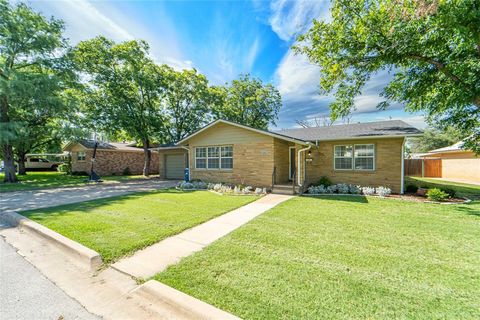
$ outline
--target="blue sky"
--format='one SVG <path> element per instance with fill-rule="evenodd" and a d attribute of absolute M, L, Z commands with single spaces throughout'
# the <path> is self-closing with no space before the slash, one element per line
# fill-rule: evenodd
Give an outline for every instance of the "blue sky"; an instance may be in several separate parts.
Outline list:
<path fill-rule="evenodd" d="M 249 1 L 93 1 L 81 0 L 41 1 L 27 1 L 32 7 L 46 15 L 62 19 L 66 25 L 66 36 L 74 43 L 100 35 L 119 41 L 131 39 L 144 39 L 150 43 L 152 56 L 159 63 L 166 63 L 178 69 L 195 68 L 206 75 L 212 84 L 222 84 L 236 78 L 240 73 L 249 73 L 275 85 L 282 95 L 283 105 L 276 128 L 288 128 L 296 125 L 295 120 L 304 120 L 328 114 L 328 103 L 333 99 L 318 94 L 318 69 L 303 57 L 294 54 L 290 48 L 298 34 L 307 30 L 313 18 L 328 19 L 328 1 L 253 0 Z M 395 105 L 387 111 L 378 111 L 375 107 L 380 100 L 378 94 L 388 79 L 388 74 L 383 73 L 373 77 L 356 101 L 357 111 L 353 114 L 351 122 L 362 122 L 395 119 L 401 119 L 421 129 L 425 126 L 423 115 L 405 113 L 400 105 Z"/>

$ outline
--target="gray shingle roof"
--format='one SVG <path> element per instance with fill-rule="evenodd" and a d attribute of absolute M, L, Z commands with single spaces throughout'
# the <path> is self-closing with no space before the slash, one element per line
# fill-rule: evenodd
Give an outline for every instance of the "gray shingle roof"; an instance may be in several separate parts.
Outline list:
<path fill-rule="evenodd" d="M 98 147 L 98 149 L 111 150 L 119 150 L 138 151 L 142 151 L 143 149 L 135 147 L 134 148 L 135 143 L 112 142 L 111 143 L 103 142 L 99 142 Z M 95 144 L 95 140 L 90 140 L 85 139 L 81 140 L 75 141 L 88 149 L 93 149 Z"/>
<path fill-rule="evenodd" d="M 322 127 L 300 128 L 279 130 L 274 132 L 306 141 L 322 141 L 348 139 L 353 138 L 391 136 L 404 136 L 419 135 L 423 132 L 400 120 L 391 120 L 389 121 L 382 121 L 376 122 L 360 123 Z"/>

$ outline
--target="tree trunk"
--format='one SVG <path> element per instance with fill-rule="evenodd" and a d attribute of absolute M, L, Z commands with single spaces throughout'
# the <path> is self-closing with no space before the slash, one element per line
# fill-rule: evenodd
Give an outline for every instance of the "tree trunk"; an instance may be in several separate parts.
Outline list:
<path fill-rule="evenodd" d="M 19 154 L 18 157 L 18 175 L 26 175 L 25 160 L 26 162 L 25 154 Z"/>
<path fill-rule="evenodd" d="M 150 168 L 151 156 L 151 152 L 149 149 L 149 139 L 147 138 L 143 140 L 144 158 L 144 162 L 143 175 L 148 177 L 150 174 Z"/>
<path fill-rule="evenodd" d="M 6 142 L 1 145 L 5 169 L 5 173 L 4 182 L 8 182 L 12 183 L 18 181 L 15 171 L 14 156 L 13 149 L 12 145 Z M 7 97 L 6 95 L 1 96 L 0 113 L 0 121 L 5 124 L 8 124 L 10 121 L 8 111 L 9 107 Z"/>
<path fill-rule="evenodd" d="M 3 144 L 2 147 L 4 161 L 5 171 L 4 182 L 9 182 L 11 183 L 18 182 L 15 171 L 15 166 L 14 162 L 13 149 L 11 145 L 9 144 Z"/>

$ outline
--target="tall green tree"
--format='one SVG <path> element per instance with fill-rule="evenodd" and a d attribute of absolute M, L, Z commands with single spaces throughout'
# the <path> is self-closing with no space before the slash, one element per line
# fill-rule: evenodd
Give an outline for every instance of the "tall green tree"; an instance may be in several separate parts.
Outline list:
<path fill-rule="evenodd" d="M 384 87 L 383 94 L 386 100 L 377 106 L 381 109 L 387 108 L 391 100 L 403 103 L 407 111 L 424 111 L 429 121 L 443 127 L 452 126 L 461 132 L 468 140 L 465 147 L 480 151 L 480 1 L 476 0 L 333 0 L 331 6 L 331 20 L 315 21 L 309 31 L 299 38 L 299 42 L 295 48 L 297 52 L 305 54 L 309 60 L 320 67 L 320 86 L 324 94 L 332 92 L 336 100 L 330 105 L 333 118 L 348 115 L 354 108 L 354 98 L 359 95 L 366 82 L 378 71 L 389 70 L 394 73 L 393 79 Z"/>
<path fill-rule="evenodd" d="M 281 105 L 281 96 L 278 90 L 271 84 L 264 84 L 260 79 L 251 77 L 248 75 L 242 75 L 225 87 L 217 87 L 211 89 L 212 95 L 212 113 L 215 118 L 220 118 L 261 129 L 267 129 L 269 124 L 275 125 Z"/>
<path fill-rule="evenodd" d="M 212 102 L 212 95 L 209 87 L 207 78 L 195 70 L 190 70 L 176 71 L 165 65 L 161 67 L 165 76 L 161 78 L 159 85 L 165 89 L 163 99 L 165 107 L 166 117 L 166 131 L 168 135 L 168 141 L 173 142 L 178 141 L 200 128 L 208 122 L 210 118 L 210 105 Z"/>
<path fill-rule="evenodd" d="M 463 138 L 461 134 L 455 129 L 450 127 L 444 130 L 439 129 L 434 127 L 430 127 L 425 129 L 423 135 L 420 137 L 411 139 L 410 143 L 411 145 L 410 152 L 418 153 L 427 152 L 436 149 L 441 148 L 452 145 L 458 142 Z"/>
<path fill-rule="evenodd" d="M 165 114 L 161 104 L 163 94 L 162 77 L 165 73 L 152 60 L 149 56 L 149 47 L 147 43 L 142 41 L 128 41 L 118 44 L 103 37 L 98 37 L 91 40 L 80 42 L 73 51 L 74 59 L 80 72 L 86 75 L 84 99 L 86 100 L 83 111 L 86 115 L 87 122 L 95 126 L 95 130 L 111 133 L 122 131 L 142 143 L 144 150 L 144 162 L 143 175 L 148 176 L 150 172 L 151 153 L 149 149 L 152 139 L 165 129 Z"/>
<path fill-rule="evenodd" d="M 16 182 L 14 159 L 14 149 L 16 145 L 21 146 L 27 132 L 31 140 L 41 140 L 45 135 L 46 130 L 37 130 L 49 122 L 53 116 L 63 112 L 65 105 L 62 96 L 62 92 L 73 78 L 73 73 L 68 72 L 68 65 L 62 54 L 67 49 L 67 44 L 62 36 L 63 24 L 60 20 L 52 19 L 47 19 L 22 3 L 14 6 L 3 0 L 0 0 L 0 139 L 1 153 L 5 166 L 5 182 Z"/>

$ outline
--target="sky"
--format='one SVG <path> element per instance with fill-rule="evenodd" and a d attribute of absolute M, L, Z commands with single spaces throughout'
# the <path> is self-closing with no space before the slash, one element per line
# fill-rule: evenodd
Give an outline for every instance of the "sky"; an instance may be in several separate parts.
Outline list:
<path fill-rule="evenodd" d="M 149 43 L 152 56 L 159 63 L 166 63 L 177 69 L 194 68 L 206 75 L 212 85 L 224 84 L 245 73 L 260 78 L 265 83 L 272 83 L 281 92 L 283 105 L 276 123 L 276 129 L 299 126 L 295 120 L 306 120 L 327 115 L 332 97 L 319 95 L 319 70 L 304 57 L 293 52 L 291 48 L 297 36 L 310 28 L 313 19 L 329 19 L 329 2 L 324 0 L 302 0 L 292 1 L 282 0 L 214 1 L 110 1 L 66 0 L 61 1 L 29 0 L 28 4 L 48 17 L 52 16 L 65 22 L 65 35 L 73 45 L 80 41 L 103 35 L 118 42 L 133 39 L 143 39 Z M 394 119 L 401 119 L 419 128 L 425 128 L 424 117 L 419 113 L 412 114 L 404 112 L 401 105 L 395 104 L 386 111 L 377 111 L 376 106 L 381 100 L 379 94 L 391 75 L 382 72 L 372 77 L 356 100 L 356 109 L 349 122 L 364 122 Z"/>

